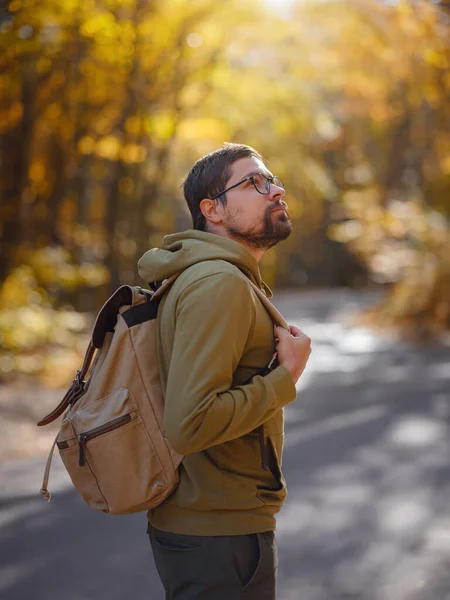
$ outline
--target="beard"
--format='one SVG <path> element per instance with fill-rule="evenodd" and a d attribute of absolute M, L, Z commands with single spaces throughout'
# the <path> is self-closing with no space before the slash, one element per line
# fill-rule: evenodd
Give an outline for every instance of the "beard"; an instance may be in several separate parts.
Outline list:
<path fill-rule="evenodd" d="M 234 215 L 227 225 L 227 232 L 234 238 L 241 241 L 253 249 L 258 250 L 267 250 L 274 246 L 279 242 L 287 238 L 290 234 L 292 230 L 292 225 L 287 212 L 281 212 L 271 213 L 276 208 L 285 207 L 284 203 L 275 205 L 268 206 L 264 215 L 261 225 L 247 228 L 241 226 L 239 222 L 239 215 Z"/>

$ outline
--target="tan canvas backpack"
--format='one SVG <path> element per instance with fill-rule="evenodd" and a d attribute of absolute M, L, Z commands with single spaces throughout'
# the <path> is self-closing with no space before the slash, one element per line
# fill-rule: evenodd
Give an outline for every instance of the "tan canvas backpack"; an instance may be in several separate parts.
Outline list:
<path fill-rule="evenodd" d="M 41 494 L 49 500 L 51 496 L 47 487 L 52 458 L 55 445 L 75 487 L 85 502 L 93 509 L 112 514 L 125 514 L 151 509 L 164 501 L 178 484 L 178 466 L 184 457 L 174 451 L 164 434 L 163 425 L 164 404 L 158 369 L 157 353 L 156 318 L 160 299 L 179 274 L 175 274 L 154 292 L 135 286 L 121 286 L 109 299 L 98 313 L 83 365 L 61 403 L 48 415 L 38 422 L 39 426 L 47 425 L 65 412 L 60 429 L 50 452 L 45 471 Z M 283 318 L 257 286 L 245 278 L 259 296 L 275 323 L 287 327 Z M 265 450 L 263 425 L 259 429 L 263 467 L 268 468 Z"/>

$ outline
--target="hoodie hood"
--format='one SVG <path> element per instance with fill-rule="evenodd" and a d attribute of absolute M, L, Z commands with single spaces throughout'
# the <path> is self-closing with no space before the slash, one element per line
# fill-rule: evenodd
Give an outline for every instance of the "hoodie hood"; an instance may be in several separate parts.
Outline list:
<path fill-rule="evenodd" d="M 261 279 L 258 263 L 251 253 L 240 243 L 220 235 L 194 230 L 187 231 L 170 235 L 163 237 L 163 248 L 154 248 L 146 252 L 138 262 L 138 272 L 141 278 L 150 283 L 166 279 L 172 275 L 200 262 L 207 260 L 225 260 L 235 265 L 265 293 L 267 297 L 271 297 L 272 293 L 270 289 Z"/>

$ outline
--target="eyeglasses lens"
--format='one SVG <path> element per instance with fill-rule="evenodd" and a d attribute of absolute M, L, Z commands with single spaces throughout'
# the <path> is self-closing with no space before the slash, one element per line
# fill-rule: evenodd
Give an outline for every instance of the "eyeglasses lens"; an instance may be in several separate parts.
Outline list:
<path fill-rule="evenodd" d="M 280 178 L 276 176 L 274 176 L 273 179 L 273 184 L 284 189 L 284 185 Z"/>
<path fill-rule="evenodd" d="M 261 174 L 255 174 L 252 179 L 255 186 L 258 192 L 262 194 L 266 194 L 268 193 L 270 188 L 269 186 L 269 182 L 265 176 Z"/>
<path fill-rule="evenodd" d="M 272 178 L 270 183 L 266 176 L 262 174 L 255 174 L 252 179 L 256 188 L 258 192 L 262 194 L 266 194 L 270 192 L 270 185 L 271 183 L 275 185 L 284 189 L 284 186 L 281 180 L 276 176 Z"/>

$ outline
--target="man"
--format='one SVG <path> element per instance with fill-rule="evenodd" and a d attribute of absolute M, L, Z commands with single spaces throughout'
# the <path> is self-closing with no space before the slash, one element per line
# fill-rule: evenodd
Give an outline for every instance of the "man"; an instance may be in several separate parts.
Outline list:
<path fill-rule="evenodd" d="M 280 509 L 286 494 L 285 482 L 280 469 L 284 434 L 283 407 L 296 399 L 295 383 L 303 371 L 310 353 L 310 339 L 297 328 L 274 327 L 270 317 L 248 280 L 255 284 L 269 296 L 271 292 L 261 279 L 258 263 L 265 251 L 289 236 L 291 229 L 282 181 L 269 171 L 259 154 L 248 145 L 227 144 L 197 161 L 185 180 L 184 192 L 195 229 L 165 237 L 163 249 L 151 249 L 139 260 L 139 273 L 148 282 L 161 281 L 175 273 L 183 271 L 161 302 L 158 317 L 158 356 L 165 400 L 164 428 L 168 439 L 176 451 L 186 455 L 180 467 L 180 481 L 177 488 L 165 502 L 148 513 L 148 531 L 157 569 L 166 591 L 166 598 L 173 600 L 231 600 L 242 598 L 262 600 L 275 598 L 277 558 L 274 536 L 276 514 Z M 277 350 L 279 364 L 269 372 L 264 371 Z"/>

